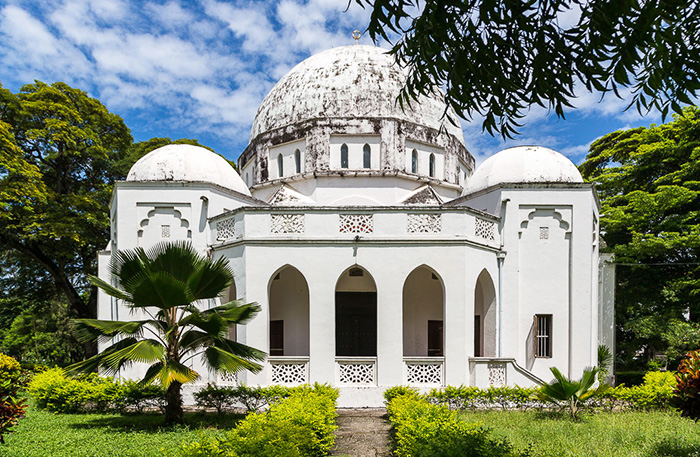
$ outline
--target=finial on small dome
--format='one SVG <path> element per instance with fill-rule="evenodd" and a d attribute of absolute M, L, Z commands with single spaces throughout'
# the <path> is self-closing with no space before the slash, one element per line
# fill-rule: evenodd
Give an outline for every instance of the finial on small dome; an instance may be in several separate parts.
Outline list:
<path fill-rule="evenodd" d="M 355 45 L 359 44 L 359 40 L 361 37 L 361 32 L 358 30 L 354 30 L 352 34 L 352 37 L 355 41 Z"/>

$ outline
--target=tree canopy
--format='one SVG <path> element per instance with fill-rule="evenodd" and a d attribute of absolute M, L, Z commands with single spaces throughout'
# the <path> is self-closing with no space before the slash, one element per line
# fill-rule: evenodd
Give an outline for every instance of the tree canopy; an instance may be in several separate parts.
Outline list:
<path fill-rule="evenodd" d="M 151 150 L 172 143 L 185 143 L 201 146 L 196 140 L 160 138 L 134 143 L 128 128 L 119 116 L 111 112 L 98 100 L 64 83 L 46 84 L 38 81 L 22 87 L 16 95 L 0 85 L 0 307 L 0 347 L 25 361 L 66 364 L 83 353 L 79 350 L 70 350 L 76 344 L 68 332 L 68 316 L 95 317 L 96 289 L 87 281 L 87 275 L 96 272 L 96 255 L 109 241 L 109 203 L 114 182 L 125 178 L 132 164 Z"/>
<path fill-rule="evenodd" d="M 666 115 L 670 109 L 680 113 L 681 103 L 690 104 L 700 89 L 700 1 L 638 0 L 613 1 L 603 0 L 463 0 L 354 0 L 359 4 L 372 9 L 368 31 L 372 39 L 391 40 L 391 33 L 402 34 L 391 50 L 400 62 L 408 68 L 410 76 L 399 100 L 407 102 L 438 87 L 445 89 L 445 101 L 462 117 L 469 120 L 476 114 L 484 116 L 483 128 L 492 134 L 499 133 L 506 137 L 518 132 L 519 122 L 533 105 L 554 110 L 559 117 L 564 117 L 564 109 L 572 106 L 577 90 L 619 93 L 627 87 L 631 92 L 631 104 L 642 112 L 654 108 Z"/>
<path fill-rule="evenodd" d="M 694 344 L 700 344 L 700 231 L 700 108 L 688 107 L 679 115 L 674 115 L 674 121 L 664 125 L 616 131 L 603 137 L 592 144 L 586 160 L 579 168 L 585 178 L 596 183 L 601 200 L 601 236 L 615 255 L 617 270 L 616 312 L 618 327 L 618 352 L 629 361 L 641 347 L 649 352 L 666 351 L 671 357 L 678 358 Z"/>

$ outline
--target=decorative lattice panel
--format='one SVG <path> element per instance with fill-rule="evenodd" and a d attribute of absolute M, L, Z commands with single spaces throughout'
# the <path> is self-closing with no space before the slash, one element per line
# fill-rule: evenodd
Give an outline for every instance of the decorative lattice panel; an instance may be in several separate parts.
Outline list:
<path fill-rule="evenodd" d="M 341 362 L 338 364 L 339 374 L 339 383 L 356 384 L 374 384 L 374 363 L 369 362 L 365 363 L 351 363 Z"/>
<path fill-rule="evenodd" d="M 476 217 L 475 220 L 475 236 L 488 240 L 495 241 L 495 222 Z"/>
<path fill-rule="evenodd" d="M 303 233 L 305 229 L 305 218 L 303 214 L 273 214 L 271 217 L 271 233 Z"/>
<path fill-rule="evenodd" d="M 170 225 L 161 225 L 161 234 L 162 238 L 170 238 L 171 234 Z"/>
<path fill-rule="evenodd" d="M 541 240 L 545 240 L 549 239 L 549 227 L 540 227 L 539 230 L 539 236 Z"/>
<path fill-rule="evenodd" d="M 272 372 L 271 377 L 272 383 L 281 384 L 288 384 L 307 383 L 307 364 L 304 362 L 294 362 L 284 363 L 276 362 L 271 365 Z"/>
<path fill-rule="evenodd" d="M 407 223 L 407 233 L 437 233 L 441 232 L 441 214 L 408 214 Z"/>
<path fill-rule="evenodd" d="M 373 216 L 370 214 L 341 214 L 339 228 L 340 233 L 373 233 Z"/>
<path fill-rule="evenodd" d="M 438 384 L 442 385 L 442 364 L 430 363 L 410 363 L 406 365 L 407 371 L 407 382 L 411 384 Z"/>
<path fill-rule="evenodd" d="M 218 375 L 219 381 L 217 381 L 221 384 L 237 384 L 237 373 L 219 372 L 219 377 Z"/>
<path fill-rule="evenodd" d="M 217 234 L 216 237 L 217 240 L 222 241 L 236 237 L 235 236 L 235 218 L 230 218 L 225 220 L 217 222 L 216 227 Z"/>
<path fill-rule="evenodd" d="M 506 385 L 506 365 L 503 363 L 488 363 L 488 369 L 489 385 L 498 387 Z"/>

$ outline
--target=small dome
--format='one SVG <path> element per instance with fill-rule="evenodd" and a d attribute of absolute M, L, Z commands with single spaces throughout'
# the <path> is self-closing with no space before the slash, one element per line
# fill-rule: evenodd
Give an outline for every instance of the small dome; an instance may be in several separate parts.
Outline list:
<path fill-rule="evenodd" d="M 576 166 L 566 157 L 560 153 L 545 147 L 537 146 L 519 146 L 503 150 L 485 160 L 475 171 L 469 180 L 464 193 L 469 193 L 495 185 L 503 183 L 554 183 L 559 182 L 582 183 L 583 179 Z"/>
<path fill-rule="evenodd" d="M 448 110 L 441 96 L 421 96 L 403 110 L 397 98 L 406 81 L 406 73 L 394 60 L 387 50 L 375 46 L 351 45 L 327 50 L 309 57 L 289 71 L 271 90 L 260 105 L 253 124 L 250 140 L 254 140 L 260 134 L 296 123 L 318 118 L 386 118 L 402 120 L 438 130 L 443 127 L 464 145 L 464 137 L 461 128 L 442 116 L 446 112 L 454 120 L 458 119 L 453 109 Z"/>
<path fill-rule="evenodd" d="M 205 148 L 187 144 L 170 144 L 154 150 L 147 154 L 136 162 L 131 168 L 125 181 L 165 181 L 188 182 L 208 182 L 250 196 L 250 191 L 233 167 L 221 156 Z"/>

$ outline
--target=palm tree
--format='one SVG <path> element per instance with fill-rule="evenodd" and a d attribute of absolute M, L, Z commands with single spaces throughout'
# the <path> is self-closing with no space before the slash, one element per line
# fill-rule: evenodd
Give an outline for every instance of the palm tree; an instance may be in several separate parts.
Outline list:
<path fill-rule="evenodd" d="M 140 311 L 147 319 L 130 321 L 110 321 L 91 319 L 78 319 L 73 321 L 73 327 L 79 340 L 84 342 L 112 338 L 113 344 L 98 355 L 68 367 L 69 372 L 90 372 L 98 370 L 114 376 L 121 368 L 137 362 L 150 364 L 141 383 L 159 382 L 166 390 L 165 424 L 181 423 L 183 418 L 181 390 L 182 384 L 196 381 L 201 376 L 186 363 L 198 355 L 211 370 L 232 373 L 242 370 L 259 371 L 262 367 L 256 362 L 264 359 L 265 353 L 227 338 L 229 328 L 236 324 L 245 324 L 261 310 L 256 303 L 243 304 L 239 301 L 234 301 L 203 311 L 195 305 L 196 301 L 215 299 L 232 283 L 232 274 L 225 259 L 213 260 L 200 256 L 189 242 L 172 243 L 161 243 L 146 251 L 141 248 L 117 252 L 110 266 L 111 273 L 119 281 L 120 289 L 92 275 L 90 281 L 110 295 L 127 303 L 132 311 Z"/>
<path fill-rule="evenodd" d="M 567 378 L 555 367 L 551 367 L 550 370 L 556 379 L 549 384 L 543 384 L 539 391 L 537 392 L 537 396 L 542 400 L 555 403 L 562 402 L 568 407 L 571 415 L 574 420 L 578 419 L 578 414 L 581 404 L 598 392 L 598 390 L 591 390 L 596 381 L 596 375 L 599 369 L 595 367 L 585 369 L 581 379 L 577 381 L 572 381 Z"/>

